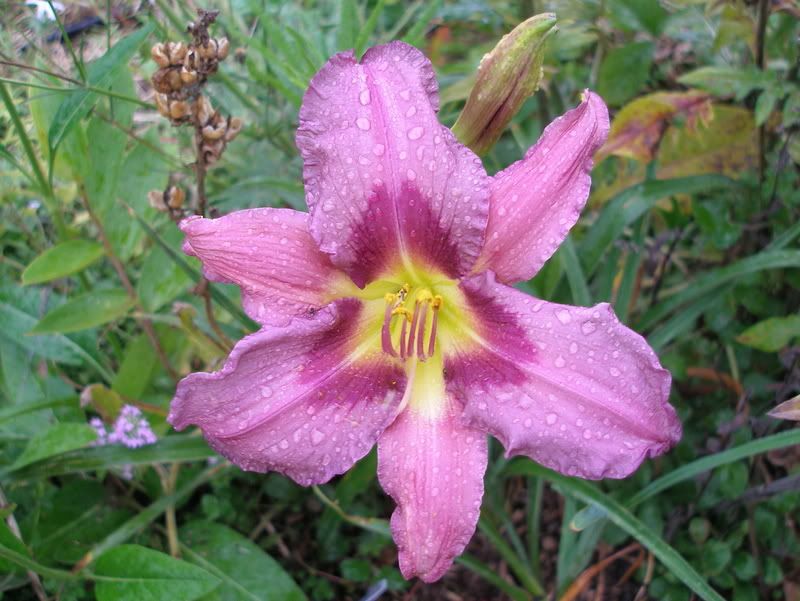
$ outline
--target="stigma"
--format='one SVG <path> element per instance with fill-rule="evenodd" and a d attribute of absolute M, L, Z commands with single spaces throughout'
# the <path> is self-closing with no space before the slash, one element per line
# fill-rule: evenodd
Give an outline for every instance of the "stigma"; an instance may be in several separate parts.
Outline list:
<path fill-rule="evenodd" d="M 421 288 L 412 295 L 410 285 L 404 284 L 397 293 L 385 294 L 385 308 L 381 336 L 382 349 L 385 353 L 403 360 L 414 358 L 423 362 L 435 354 L 438 317 L 443 301 L 441 295 L 434 295 L 428 288 Z M 413 295 L 413 310 L 407 307 Z"/>

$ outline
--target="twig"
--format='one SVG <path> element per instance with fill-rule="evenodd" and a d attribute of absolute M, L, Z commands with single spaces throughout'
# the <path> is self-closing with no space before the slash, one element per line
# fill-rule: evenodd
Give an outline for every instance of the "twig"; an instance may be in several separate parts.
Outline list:
<path fill-rule="evenodd" d="M 32 570 L 27 570 L 27 574 L 35 594 L 40 601 L 47 601 L 49 600 L 37 573 Z M 19 527 L 12 512 L 6 517 L 6 522 L 10 530 L 16 538 L 20 540 L 24 544 Z M 8 501 L 1 487 L 0 488 L 0 507 L 4 508 L 8 506 Z"/>
<path fill-rule="evenodd" d="M 167 532 L 167 536 L 170 553 L 173 557 L 179 557 L 180 553 L 180 546 L 177 531 L 177 524 L 175 508 L 175 504 L 170 504 L 165 513 L 165 520 Z M 178 475 L 181 463 L 176 462 L 171 464 L 169 473 L 166 481 L 167 487 L 164 492 L 169 495 L 174 493 Z"/>
<path fill-rule="evenodd" d="M 197 288 L 199 288 L 198 293 L 203 299 L 208 322 L 214 332 L 222 343 L 222 350 L 227 353 L 234 344 L 226 335 L 219 325 L 214 314 L 212 300 L 210 295 L 209 282 L 205 277 L 200 283 Z"/>
<path fill-rule="evenodd" d="M 108 257 L 119 277 L 128 295 L 141 313 L 146 313 L 137 294 L 130 280 L 121 261 L 116 255 L 100 220 L 91 207 L 85 188 L 81 184 L 80 188 L 81 198 L 91 220 L 97 229 L 102 244 Z M 172 366 L 154 330 L 152 322 L 143 316 L 140 321 L 143 329 L 147 337 L 165 370 L 173 380 L 177 381 L 179 376 Z"/>
<path fill-rule="evenodd" d="M 758 20 L 756 34 L 756 63 L 759 69 L 764 71 L 766 63 L 766 54 L 765 49 L 767 21 L 769 14 L 769 0 L 760 0 L 758 8 Z M 766 176 L 766 124 L 761 124 L 758 130 L 758 155 L 759 181 L 763 183 Z"/>

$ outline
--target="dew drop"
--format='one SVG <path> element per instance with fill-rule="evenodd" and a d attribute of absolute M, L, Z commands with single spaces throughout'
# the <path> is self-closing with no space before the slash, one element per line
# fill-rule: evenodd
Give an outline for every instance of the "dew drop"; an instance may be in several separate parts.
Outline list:
<path fill-rule="evenodd" d="M 273 392 L 272 388 L 268 386 L 262 386 L 260 389 L 261 396 L 264 398 L 268 398 L 272 396 Z"/>
<path fill-rule="evenodd" d="M 288 449 L 289 445 L 289 441 L 287 439 L 283 439 L 279 444 L 280 448 L 284 450 Z"/>
<path fill-rule="evenodd" d="M 325 439 L 326 435 L 322 432 L 315 428 L 311 433 L 311 440 L 313 445 L 318 445 Z"/>
<path fill-rule="evenodd" d="M 554 365 L 559 368 L 563 368 L 566 364 L 566 362 L 563 356 L 559 355 L 555 360 Z"/>
<path fill-rule="evenodd" d="M 619 376 L 620 374 L 620 370 L 615 367 L 611 367 L 609 370 L 610 374 L 615 377 Z"/>
<path fill-rule="evenodd" d="M 559 321 L 563 324 L 568 324 L 571 320 L 571 315 L 568 310 L 563 309 L 556 312 L 556 315 Z"/>
<path fill-rule="evenodd" d="M 360 104 L 365 105 L 369 104 L 371 99 L 369 89 L 365 89 L 360 92 L 359 96 Z"/>
<path fill-rule="evenodd" d="M 371 125 L 369 120 L 363 117 L 361 117 L 356 120 L 356 125 L 360 128 L 358 129 L 365 130 L 363 131 L 369 130 Z"/>
<path fill-rule="evenodd" d="M 581 326 L 581 330 L 584 335 L 589 335 L 595 331 L 596 327 L 595 323 L 590 321 L 585 321 Z"/>
<path fill-rule="evenodd" d="M 578 349 L 578 346 L 576 342 L 573 342 L 570 344 L 569 351 L 572 355 L 573 354 L 577 353 Z"/>
<path fill-rule="evenodd" d="M 548 425 L 552 425 L 556 423 L 557 419 L 557 415 L 554 413 L 548 413 L 546 416 L 546 422 Z"/>
<path fill-rule="evenodd" d="M 422 127 L 417 126 L 412 128 L 408 131 L 407 135 L 410 140 L 416 140 L 423 136 L 424 131 Z"/>
<path fill-rule="evenodd" d="M 385 149 L 384 145 L 380 144 L 376 144 L 373 148 L 373 153 L 377 156 L 381 156 L 385 153 Z"/>

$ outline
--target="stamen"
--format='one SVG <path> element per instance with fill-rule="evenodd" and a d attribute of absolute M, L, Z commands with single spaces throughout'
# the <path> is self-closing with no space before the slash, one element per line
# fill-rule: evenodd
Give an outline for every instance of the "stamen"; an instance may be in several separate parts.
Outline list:
<path fill-rule="evenodd" d="M 422 305 L 417 341 L 417 355 L 420 361 L 424 362 L 427 358 L 426 354 L 425 356 L 424 340 L 428 308 L 428 304 L 427 302 Z"/>
<path fill-rule="evenodd" d="M 415 307 L 411 323 L 407 346 L 406 355 L 410 357 L 414 355 L 414 351 L 415 339 L 417 329 L 417 325 L 420 311 L 420 304 L 419 300 L 415 303 Z"/>
<path fill-rule="evenodd" d="M 440 295 L 436 295 L 432 303 L 433 312 L 431 330 L 428 348 L 428 357 L 433 356 L 435 349 L 435 344 L 437 331 L 438 317 L 439 310 L 442 304 L 443 300 Z"/>
<path fill-rule="evenodd" d="M 401 359 L 405 360 L 407 356 L 406 349 L 407 351 L 406 343 L 407 331 L 408 319 L 403 317 L 399 342 L 400 356 Z"/>
<path fill-rule="evenodd" d="M 386 301 L 385 314 L 381 332 L 382 350 L 391 356 L 396 357 L 397 353 L 394 349 L 391 337 L 391 324 L 396 296 L 388 293 L 385 297 Z"/>

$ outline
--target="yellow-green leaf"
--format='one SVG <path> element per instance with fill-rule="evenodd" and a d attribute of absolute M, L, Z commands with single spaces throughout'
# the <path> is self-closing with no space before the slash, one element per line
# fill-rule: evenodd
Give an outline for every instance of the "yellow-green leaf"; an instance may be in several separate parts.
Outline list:
<path fill-rule="evenodd" d="M 737 337 L 738 342 L 765 352 L 776 352 L 789 344 L 792 339 L 800 335 L 800 315 L 793 315 L 784 317 L 775 317 L 764 320 L 750 327 Z"/>
<path fill-rule="evenodd" d="M 71 240 L 57 245 L 45 251 L 33 260 L 23 272 L 21 277 L 24 285 L 36 284 L 67 276 L 82 270 L 103 256 L 104 250 L 101 244 L 86 240 Z"/>

